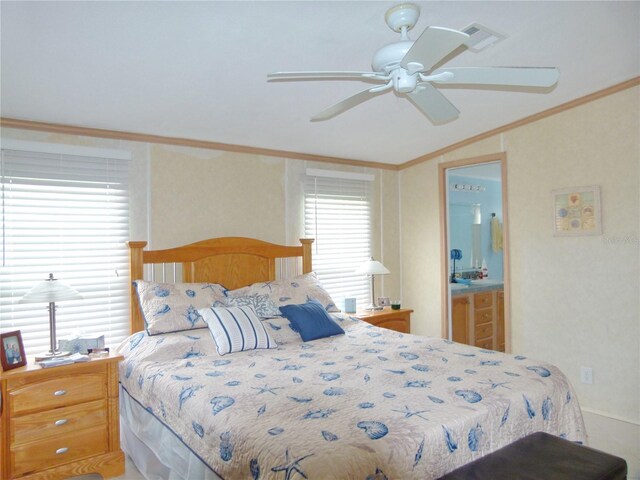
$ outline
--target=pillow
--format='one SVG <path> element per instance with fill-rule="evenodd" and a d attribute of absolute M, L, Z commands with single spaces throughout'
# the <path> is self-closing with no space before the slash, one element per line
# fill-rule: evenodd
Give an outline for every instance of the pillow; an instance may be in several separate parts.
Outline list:
<path fill-rule="evenodd" d="M 225 301 L 224 293 L 226 289 L 220 285 L 208 283 L 159 283 L 137 280 L 133 282 L 137 292 L 146 327 L 147 333 L 151 335 L 202 328 L 206 328 L 206 324 L 197 310 L 213 305 L 217 301 Z"/>
<path fill-rule="evenodd" d="M 267 295 L 277 307 L 293 304 L 303 304 L 310 300 L 317 300 L 324 308 L 327 312 L 339 312 L 339 310 L 330 296 L 322 286 L 318 280 L 314 271 L 294 278 L 275 281 L 257 283 L 235 290 L 225 292 L 228 298 L 247 296 L 258 294 L 259 295 Z M 279 312 L 270 316 L 280 316 Z"/>
<path fill-rule="evenodd" d="M 258 317 L 265 318 L 275 317 L 280 315 L 279 309 L 267 294 L 261 294 L 255 293 L 244 296 L 231 296 L 225 299 L 227 306 L 248 306 L 252 307 Z"/>
<path fill-rule="evenodd" d="M 287 318 L 280 317 L 271 318 L 262 320 L 262 323 L 278 345 L 283 345 L 295 343 L 302 343 L 302 339 L 299 333 L 295 331 Z"/>
<path fill-rule="evenodd" d="M 258 349 L 265 349 L 276 348 L 277 344 L 271 337 L 256 315 L 251 307 L 245 306 L 241 307 L 211 307 L 198 311 L 204 319 L 216 344 L 218 353 L 222 355 L 235 352 Z"/>
<path fill-rule="evenodd" d="M 291 305 L 281 306 L 280 310 L 285 317 L 290 321 L 294 330 L 298 331 L 305 342 L 331 336 L 345 333 L 343 329 L 336 323 L 332 319 L 326 311 L 322 304 L 314 300 L 301 305 Z"/>

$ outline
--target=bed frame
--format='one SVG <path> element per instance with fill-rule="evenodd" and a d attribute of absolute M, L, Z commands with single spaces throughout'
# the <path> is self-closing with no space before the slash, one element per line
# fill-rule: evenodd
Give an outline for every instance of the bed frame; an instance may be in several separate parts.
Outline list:
<path fill-rule="evenodd" d="M 311 245 L 314 239 L 300 239 L 301 246 L 283 246 L 245 237 L 220 237 L 206 240 L 170 249 L 160 250 L 143 250 L 148 243 L 144 241 L 128 241 L 130 276 L 132 281 L 146 278 L 155 281 L 156 274 L 160 271 L 161 281 L 193 283 L 203 282 L 218 283 L 231 290 L 258 282 L 271 281 L 284 277 L 284 271 L 289 272 L 291 265 L 286 264 L 286 260 L 293 259 L 297 273 L 310 273 L 312 269 Z M 145 329 L 144 322 L 133 283 L 131 289 L 130 309 L 131 315 L 130 326 L 131 334 Z M 167 265 L 169 265 L 169 280 L 167 280 Z M 149 275 L 145 277 L 145 264 Z"/>

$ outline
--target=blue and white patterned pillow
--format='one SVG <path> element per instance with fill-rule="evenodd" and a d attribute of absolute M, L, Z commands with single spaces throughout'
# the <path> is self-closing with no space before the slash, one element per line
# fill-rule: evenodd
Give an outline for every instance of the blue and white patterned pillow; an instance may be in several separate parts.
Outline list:
<path fill-rule="evenodd" d="M 333 300 L 320 283 L 315 272 L 310 272 L 293 278 L 274 281 L 256 283 L 249 286 L 226 292 L 227 298 L 238 297 L 246 297 L 252 295 L 268 295 L 276 307 L 293 304 L 303 304 L 310 300 L 315 300 L 322 304 L 327 312 L 340 312 Z M 281 316 L 279 311 L 272 316 Z"/>
<path fill-rule="evenodd" d="M 212 307 L 200 310 L 199 314 L 203 317 L 216 344 L 218 353 L 222 355 L 235 352 L 258 349 L 266 349 L 277 348 L 277 344 L 269 334 L 266 328 L 257 317 L 251 307 L 244 306 L 242 307 Z"/>
<path fill-rule="evenodd" d="M 244 296 L 230 296 L 226 298 L 226 302 L 227 306 L 249 306 L 253 308 L 257 316 L 263 318 L 269 318 L 279 316 L 280 312 L 278 308 L 267 294 L 261 294 L 255 293 Z"/>
<path fill-rule="evenodd" d="M 202 328 L 207 326 L 197 310 L 211 306 L 217 301 L 224 301 L 226 288 L 218 284 L 204 283 L 159 283 L 137 280 L 133 282 L 137 292 L 147 331 L 151 335 Z"/>

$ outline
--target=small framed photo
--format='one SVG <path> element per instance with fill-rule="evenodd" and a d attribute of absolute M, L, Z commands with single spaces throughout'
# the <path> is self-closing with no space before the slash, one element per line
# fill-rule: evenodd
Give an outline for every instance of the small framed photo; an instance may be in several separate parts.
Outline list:
<path fill-rule="evenodd" d="M 589 186 L 585 187 L 571 187 L 552 191 L 553 198 L 554 218 L 554 236 L 569 236 L 598 235 L 602 234 L 602 230 L 600 196 L 600 188 L 597 186 Z"/>
<path fill-rule="evenodd" d="M 0 360 L 3 370 L 8 370 L 26 365 L 27 361 L 20 331 L 16 331 L 0 334 Z"/>
<path fill-rule="evenodd" d="M 388 306 L 392 305 L 391 304 L 389 297 L 378 297 L 378 305 L 383 307 Z"/>

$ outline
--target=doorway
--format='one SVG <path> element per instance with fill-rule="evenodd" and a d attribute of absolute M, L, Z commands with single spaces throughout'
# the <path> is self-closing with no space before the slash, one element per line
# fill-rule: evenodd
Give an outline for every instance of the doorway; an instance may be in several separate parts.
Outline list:
<path fill-rule="evenodd" d="M 493 350 L 511 351 L 509 304 L 509 273 L 506 171 L 506 154 L 500 153 L 439 164 L 440 194 L 442 287 L 442 336 L 454 341 Z"/>

